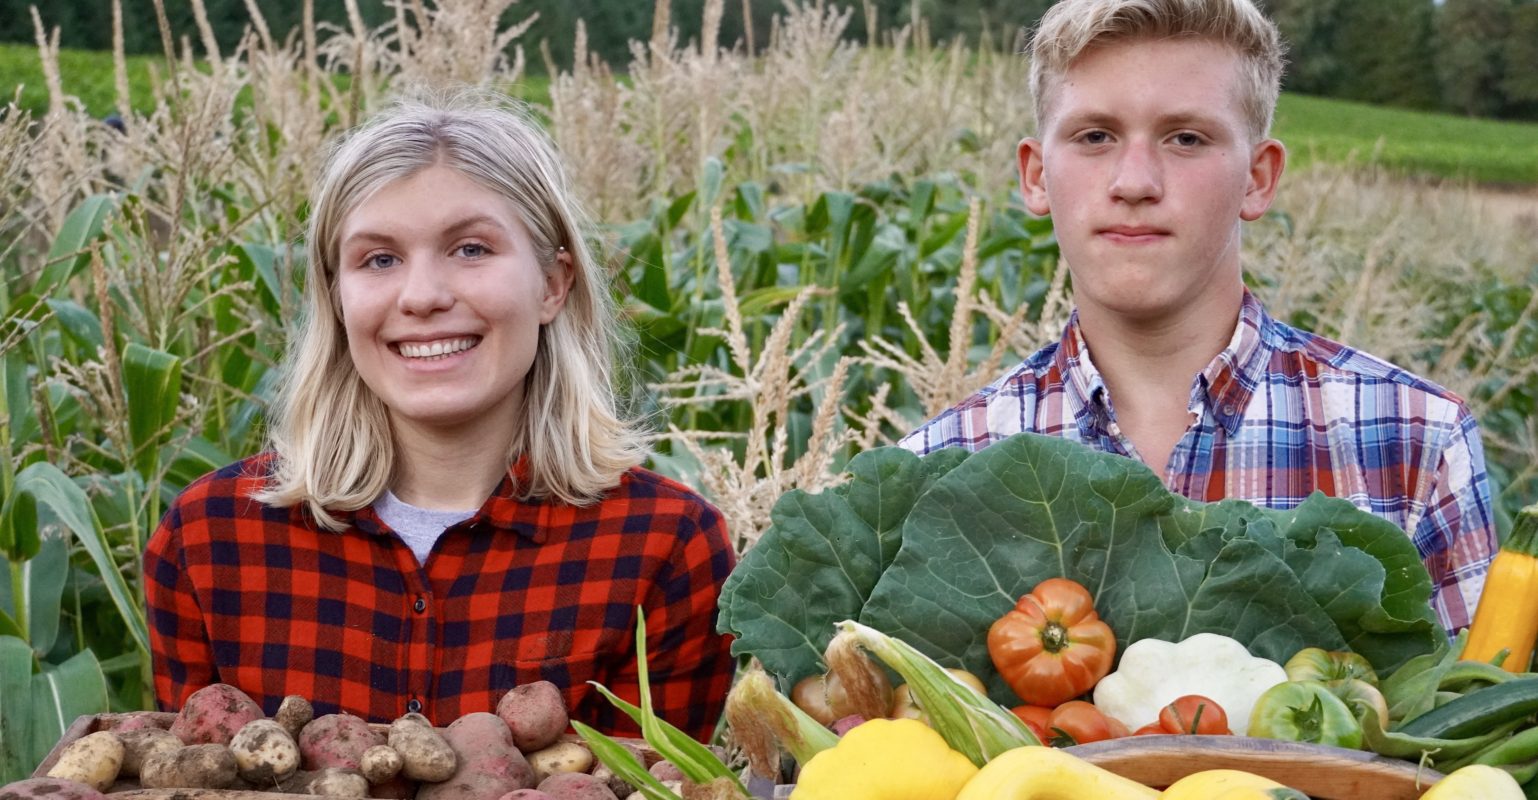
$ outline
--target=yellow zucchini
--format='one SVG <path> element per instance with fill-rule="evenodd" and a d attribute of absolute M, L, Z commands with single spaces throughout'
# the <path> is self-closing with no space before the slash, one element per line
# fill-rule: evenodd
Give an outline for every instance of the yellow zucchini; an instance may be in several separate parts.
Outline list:
<path fill-rule="evenodd" d="M 1308 800 L 1306 795 L 1270 779 L 1240 770 L 1226 769 L 1214 769 L 1191 774 L 1171 785 L 1158 797 L 1163 800 Z"/>
<path fill-rule="evenodd" d="M 1527 672 L 1538 637 L 1538 503 L 1523 509 L 1519 512 L 1510 535 L 1492 561 L 1461 659 L 1475 661 L 1492 661 L 1503 649 L 1509 652 L 1501 666 L 1509 672 Z"/>

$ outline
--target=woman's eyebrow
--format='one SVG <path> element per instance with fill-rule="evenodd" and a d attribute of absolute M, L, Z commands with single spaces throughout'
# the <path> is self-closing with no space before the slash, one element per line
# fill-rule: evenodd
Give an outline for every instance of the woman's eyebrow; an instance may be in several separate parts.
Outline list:
<path fill-rule="evenodd" d="M 458 236 L 467 230 L 482 226 L 492 227 L 500 232 L 507 232 L 507 226 L 495 216 L 484 214 L 473 214 L 451 224 L 441 232 L 446 237 Z M 348 233 L 341 243 L 343 247 L 355 244 L 396 244 L 397 237 L 388 232 L 363 229 Z"/>

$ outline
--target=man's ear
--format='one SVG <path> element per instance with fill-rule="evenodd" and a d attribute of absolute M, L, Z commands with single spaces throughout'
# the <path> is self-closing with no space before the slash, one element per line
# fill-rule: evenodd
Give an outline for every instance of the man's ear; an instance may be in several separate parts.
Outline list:
<path fill-rule="evenodd" d="M 1020 141 L 1017 150 L 1017 155 L 1021 190 L 1025 205 L 1030 212 L 1038 216 L 1047 216 L 1050 212 L 1044 169 L 1043 146 L 1040 140 L 1028 137 Z"/>
<path fill-rule="evenodd" d="M 557 252 L 554 264 L 543 272 L 545 293 L 541 306 L 540 320 L 543 325 L 553 321 L 564 306 L 575 277 L 573 260 L 570 251 L 563 248 Z"/>
<path fill-rule="evenodd" d="M 1286 149 L 1280 142 L 1274 139 L 1267 139 L 1254 146 L 1251 154 L 1248 181 L 1240 216 L 1245 221 L 1256 221 L 1266 212 L 1273 201 L 1286 163 Z"/>

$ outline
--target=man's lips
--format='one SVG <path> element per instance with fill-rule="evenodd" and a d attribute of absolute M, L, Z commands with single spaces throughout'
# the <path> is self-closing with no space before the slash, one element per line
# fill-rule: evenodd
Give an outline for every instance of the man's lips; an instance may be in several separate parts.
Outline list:
<path fill-rule="evenodd" d="M 1170 230 L 1149 226 L 1142 226 L 1122 225 L 1100 229 L 1096 234 L 1113 242 L 1128 243 L 1145 243 L 1158 241 L 1170 235 Z"/>

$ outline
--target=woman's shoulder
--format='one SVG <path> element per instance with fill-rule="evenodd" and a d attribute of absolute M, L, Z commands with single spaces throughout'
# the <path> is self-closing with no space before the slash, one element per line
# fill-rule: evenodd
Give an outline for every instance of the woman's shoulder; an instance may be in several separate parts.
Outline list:
<path fill-rule="evenodd" d="M 274 466 L 275 453 L 263 452 L 231 463 L 203 475 L 190 483 L 181 491 L 168 510 L 168 518 L 183 521 L 188 518 L 217 517 L 228 517 L 250 514 L 260 515 L 266 506 L 253 498 L 253 494 L 265 487 Z"/>
<path fill-rule="evenodd" d="M 624 473 L 618 486 L 605 497 L 605 503 L 623 503 L 637 513 L 668 514 L 693 518 L 703 527 L 718 527 L 721 523 L 722 513 L 697 491 L 677 480 L 640 466 L 634 466 Z"/>

